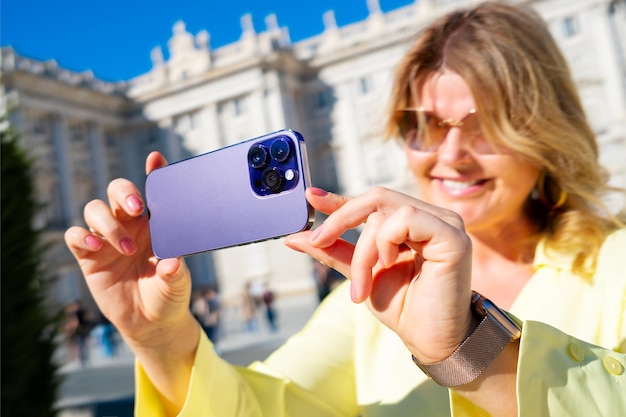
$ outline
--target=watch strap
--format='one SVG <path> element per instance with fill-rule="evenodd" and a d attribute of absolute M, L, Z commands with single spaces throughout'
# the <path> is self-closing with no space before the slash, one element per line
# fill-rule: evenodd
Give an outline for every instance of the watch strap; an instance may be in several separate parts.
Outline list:
<path fill-rule="evenodd" d="M 425 373 L 441 386 L 451 387 L 464 385 L 475 380 L 509 343 L 520 336 L 512 333 L 495 320 L 491 314 L 487 313 L 482 318 L 479 324 L 469 336 L 447 357 L 435 363 L 427 364 L 421 363 L 412 355 L 413 362 Z"/>

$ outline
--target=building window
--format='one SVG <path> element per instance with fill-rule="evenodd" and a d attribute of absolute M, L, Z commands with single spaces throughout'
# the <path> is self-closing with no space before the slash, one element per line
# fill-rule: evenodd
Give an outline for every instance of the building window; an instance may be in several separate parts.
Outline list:
<path fill-rule="evenodd" d="M 192 131 L 201 127 L 201 112 L 197 111 L 190 114 L 190 127 Z"/>
<path fill-rule="evenodd" d="M 157 128 L 153 128 L 148 132 L 146 140 L 146 143 L 151 146 L 152 145 L 158 144 L 160 141 L 160 132 Z"/>
<path fill-rule="evenodd" d="M 577 16 L 569 16 L 564 18 L 562 22 L 563 32 L 566 38 L 572 38 L 576 36 L 581 32 L 579 20 L 578 20 Z"/>
<path fill-rule="evenodd" d="M 318 109 L 324 109 L 330 107 L 333 102 L 334 98 L 334 91 L 330 88 L 326 89 L 318 92 L 316 98 L 316 105 Z"/>
<path fill-rule="evenodd" d="M 46 116 L 35 116 L 31 121 L 31 133 L 36 134 L 46 134 L 47 132 L 47 120 Z"/>
<path fill-rule="evenodd" d="M 368 77 L 361 77 L 359 80 L 359 93 L 362 95 L 366 95 L 370 92 L 372 91 L 372 83 L 370 78 Z"/>
<path fill-rule="evenodd" d="M 85 130 L 83 125 L 79 124 L 74 124 L 76 125 L 71 125 L 69 128 L 69 132 L 70 140 L 73 142 L 84 142 L 86 138 L 85 135 Z"/>
<path fill-rule="evenodd" d="M 234 116 L 240 116 L 244 113 L 245 113 L 246 108 L 245 107 L 245 102 L 244 98 L 235 98 L 232 102 L 233 108 L 233 112 Z"/>
<path fill-rule="evenodd" d="M 175 118 L 174 121 L 174 130 L 176 133 L 183 134 L 191 129 L 190 128 L 190 118 L 189 114 L 181 114 L 181 115 Z"/>

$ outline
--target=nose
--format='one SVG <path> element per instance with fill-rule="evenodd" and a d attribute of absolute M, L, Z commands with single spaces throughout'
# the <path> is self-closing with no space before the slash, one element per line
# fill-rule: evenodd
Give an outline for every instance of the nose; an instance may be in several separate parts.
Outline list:
<path fill-rule="evenodd" d="M 463 139 L 462 130 L 458 127 L 450 127 L 446 133 L 445 137 L 438 150 L 438 159 L 450 165 L 460 164 L 468 161 L 471 157 L 471 153 L 469 147 L 469 141 Z"/>

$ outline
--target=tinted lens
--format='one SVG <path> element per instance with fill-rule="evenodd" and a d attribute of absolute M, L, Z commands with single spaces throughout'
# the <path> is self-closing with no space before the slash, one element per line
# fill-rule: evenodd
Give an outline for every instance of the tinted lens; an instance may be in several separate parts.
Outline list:
<path fill-rule="evenodd" d="M 451 128 L 456 128 L 461 129 L 461 133 L 464 141 L 469 144 L 471 148 L 479 153 L 489 153 L 493 152 L 491 145 L 485 140 L 477 114 L 473 111 L 469 113 L 462 119 L 457 121 L 453 120 L 443 120 L 431 114 L 420 109 L 396 110 L 396 121 L 400 134 L 409 147 L 413 149 L 425 152 L 435 152 L 441 145 Z"/>
<path fill-rule="evenodd" d="M 424 112 L 417 109 L 410 109 L 408 110 L 400 110 L 396 111 L 396 121 L 400 135 L 408 146 L 413 149 L 423 151 L 430 151 L 437 146 L 437 143 L 441 141 L 442 133 L 445 133 L 445 128 L 439 127 L 435 118 Z"/>
<path fill-rule="evenodd" d="M 417 133 L 417 112 L 410 110 L 396 110 L 396 121 L 400 135 L 405 142 L 409 143 L 413 141 Z"/>

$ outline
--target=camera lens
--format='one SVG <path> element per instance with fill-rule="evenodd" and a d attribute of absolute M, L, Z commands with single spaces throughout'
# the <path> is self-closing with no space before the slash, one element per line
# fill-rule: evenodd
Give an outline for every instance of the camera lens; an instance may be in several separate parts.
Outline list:
<path fill-rule="evenodd" d="M 277 192 L 282 188 L 283 182 L 283 178 L 281 172 L 276 168 L 269 168 L 263 172 L 262 179 L 263 185 L 272 192 Z"/>
<path fill-rule="evenodd" d="M 260 144 L 258 144 L 252 147 L 251 147 L 248 153 L 248 159 L 249 165 L 253 168 L 258 169 L 262 168 L 266 165 L 268 158 L 266 147 Z"/>
<path fill-rule="evenodd" d="M 281 138 L 274 141 L 271 145 L 270 150 L 270 154 L 272 158 L 281 163 L 285 161 L 289 158 L 290 154 L 290 146 L 288 140 Z"/>

